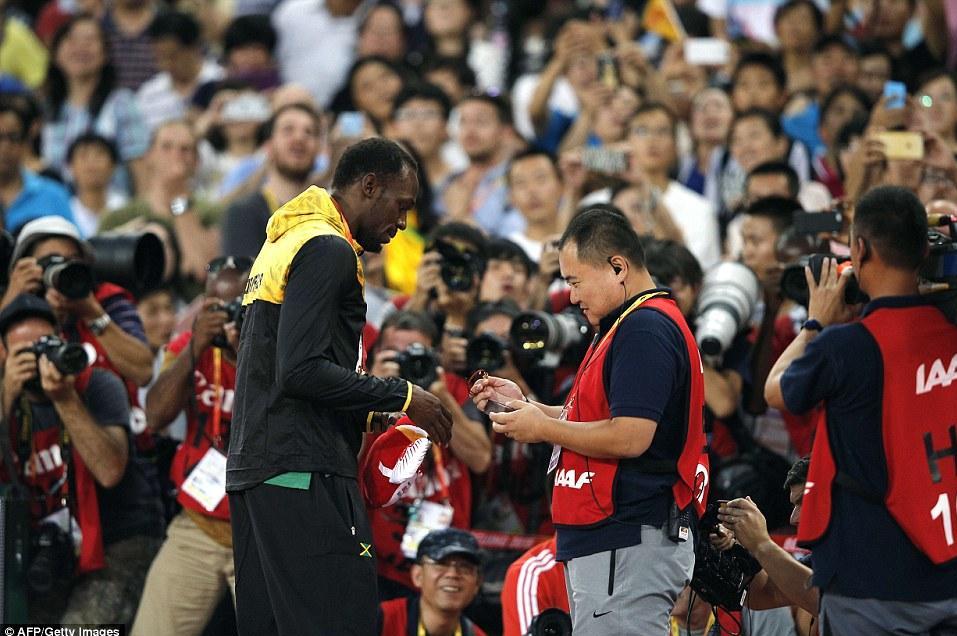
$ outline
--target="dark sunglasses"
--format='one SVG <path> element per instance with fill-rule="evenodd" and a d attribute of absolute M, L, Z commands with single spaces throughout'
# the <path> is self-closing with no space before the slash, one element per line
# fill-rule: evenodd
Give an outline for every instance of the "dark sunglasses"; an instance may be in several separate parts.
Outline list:
<path fill-rule="evenodd" d="M 226 269 L 234 269 L 243 272 L 249 271 L 253 263 L 253 259 L 246 257 L 223 256 L 212 259 L 208 264 L 206 269 L 208 273 L 215 274 Z"/>

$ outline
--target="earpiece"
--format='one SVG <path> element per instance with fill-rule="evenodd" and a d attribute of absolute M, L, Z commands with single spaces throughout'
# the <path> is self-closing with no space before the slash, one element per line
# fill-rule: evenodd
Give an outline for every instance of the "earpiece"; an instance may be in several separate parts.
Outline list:
<path fill-rule="evenodd" d="M 615 265 L 613 261 L 612 262 L 611 257 L 608 257 L 607 261 L 612 268 L 615 274 L 617 275 L 621 273 L 622 269 L 620 266 Z"/>

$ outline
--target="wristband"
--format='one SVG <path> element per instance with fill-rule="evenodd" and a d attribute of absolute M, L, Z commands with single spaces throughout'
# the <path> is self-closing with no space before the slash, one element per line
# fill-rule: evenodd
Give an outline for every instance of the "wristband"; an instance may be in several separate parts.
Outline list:
<path fill-rule="evenodd" d="M 804 322 L 802 326 L 802 330 L 805 330 L 821 332 L 824 328 L 822 324 L 818 320 L 814 319 L 809 319 Z"/>

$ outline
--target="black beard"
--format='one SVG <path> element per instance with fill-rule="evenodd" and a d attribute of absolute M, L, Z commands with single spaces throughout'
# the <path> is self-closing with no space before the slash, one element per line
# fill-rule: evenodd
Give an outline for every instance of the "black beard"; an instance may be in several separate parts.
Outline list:
<path fill-rule="evenodd" d="M 296 182 L 305 182 L 309 177 L 312 171 L 312 164 L 307 169 L 303 170 L 297 168 L 293 168 L 276 162 L 275 168 L 279 175 L 285 179 Z"/>

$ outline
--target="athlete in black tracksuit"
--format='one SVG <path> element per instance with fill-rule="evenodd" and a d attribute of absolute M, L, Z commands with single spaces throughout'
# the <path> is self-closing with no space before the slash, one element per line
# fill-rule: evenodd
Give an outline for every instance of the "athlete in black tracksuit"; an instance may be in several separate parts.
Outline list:
<path fill-rule="evenodd" d="M 357 485 L 357 455 L 369 411 L 406 411 L 412 396 L 412 386 L 402 379 L 381 379 L 357 373 L 366 310 L 359 247 L 329 194 L 313 186 L 278 210 L 269 221 L 266 242 L 250 274 L 244 301 L 246 312 L 242 329 L 234 412 L 227 468 L 227 486 L 231 509 L 237 582 L 237 616 L 241 634 L 373 634 L 377 607 L 376 572 L 369 527 Z"/>

